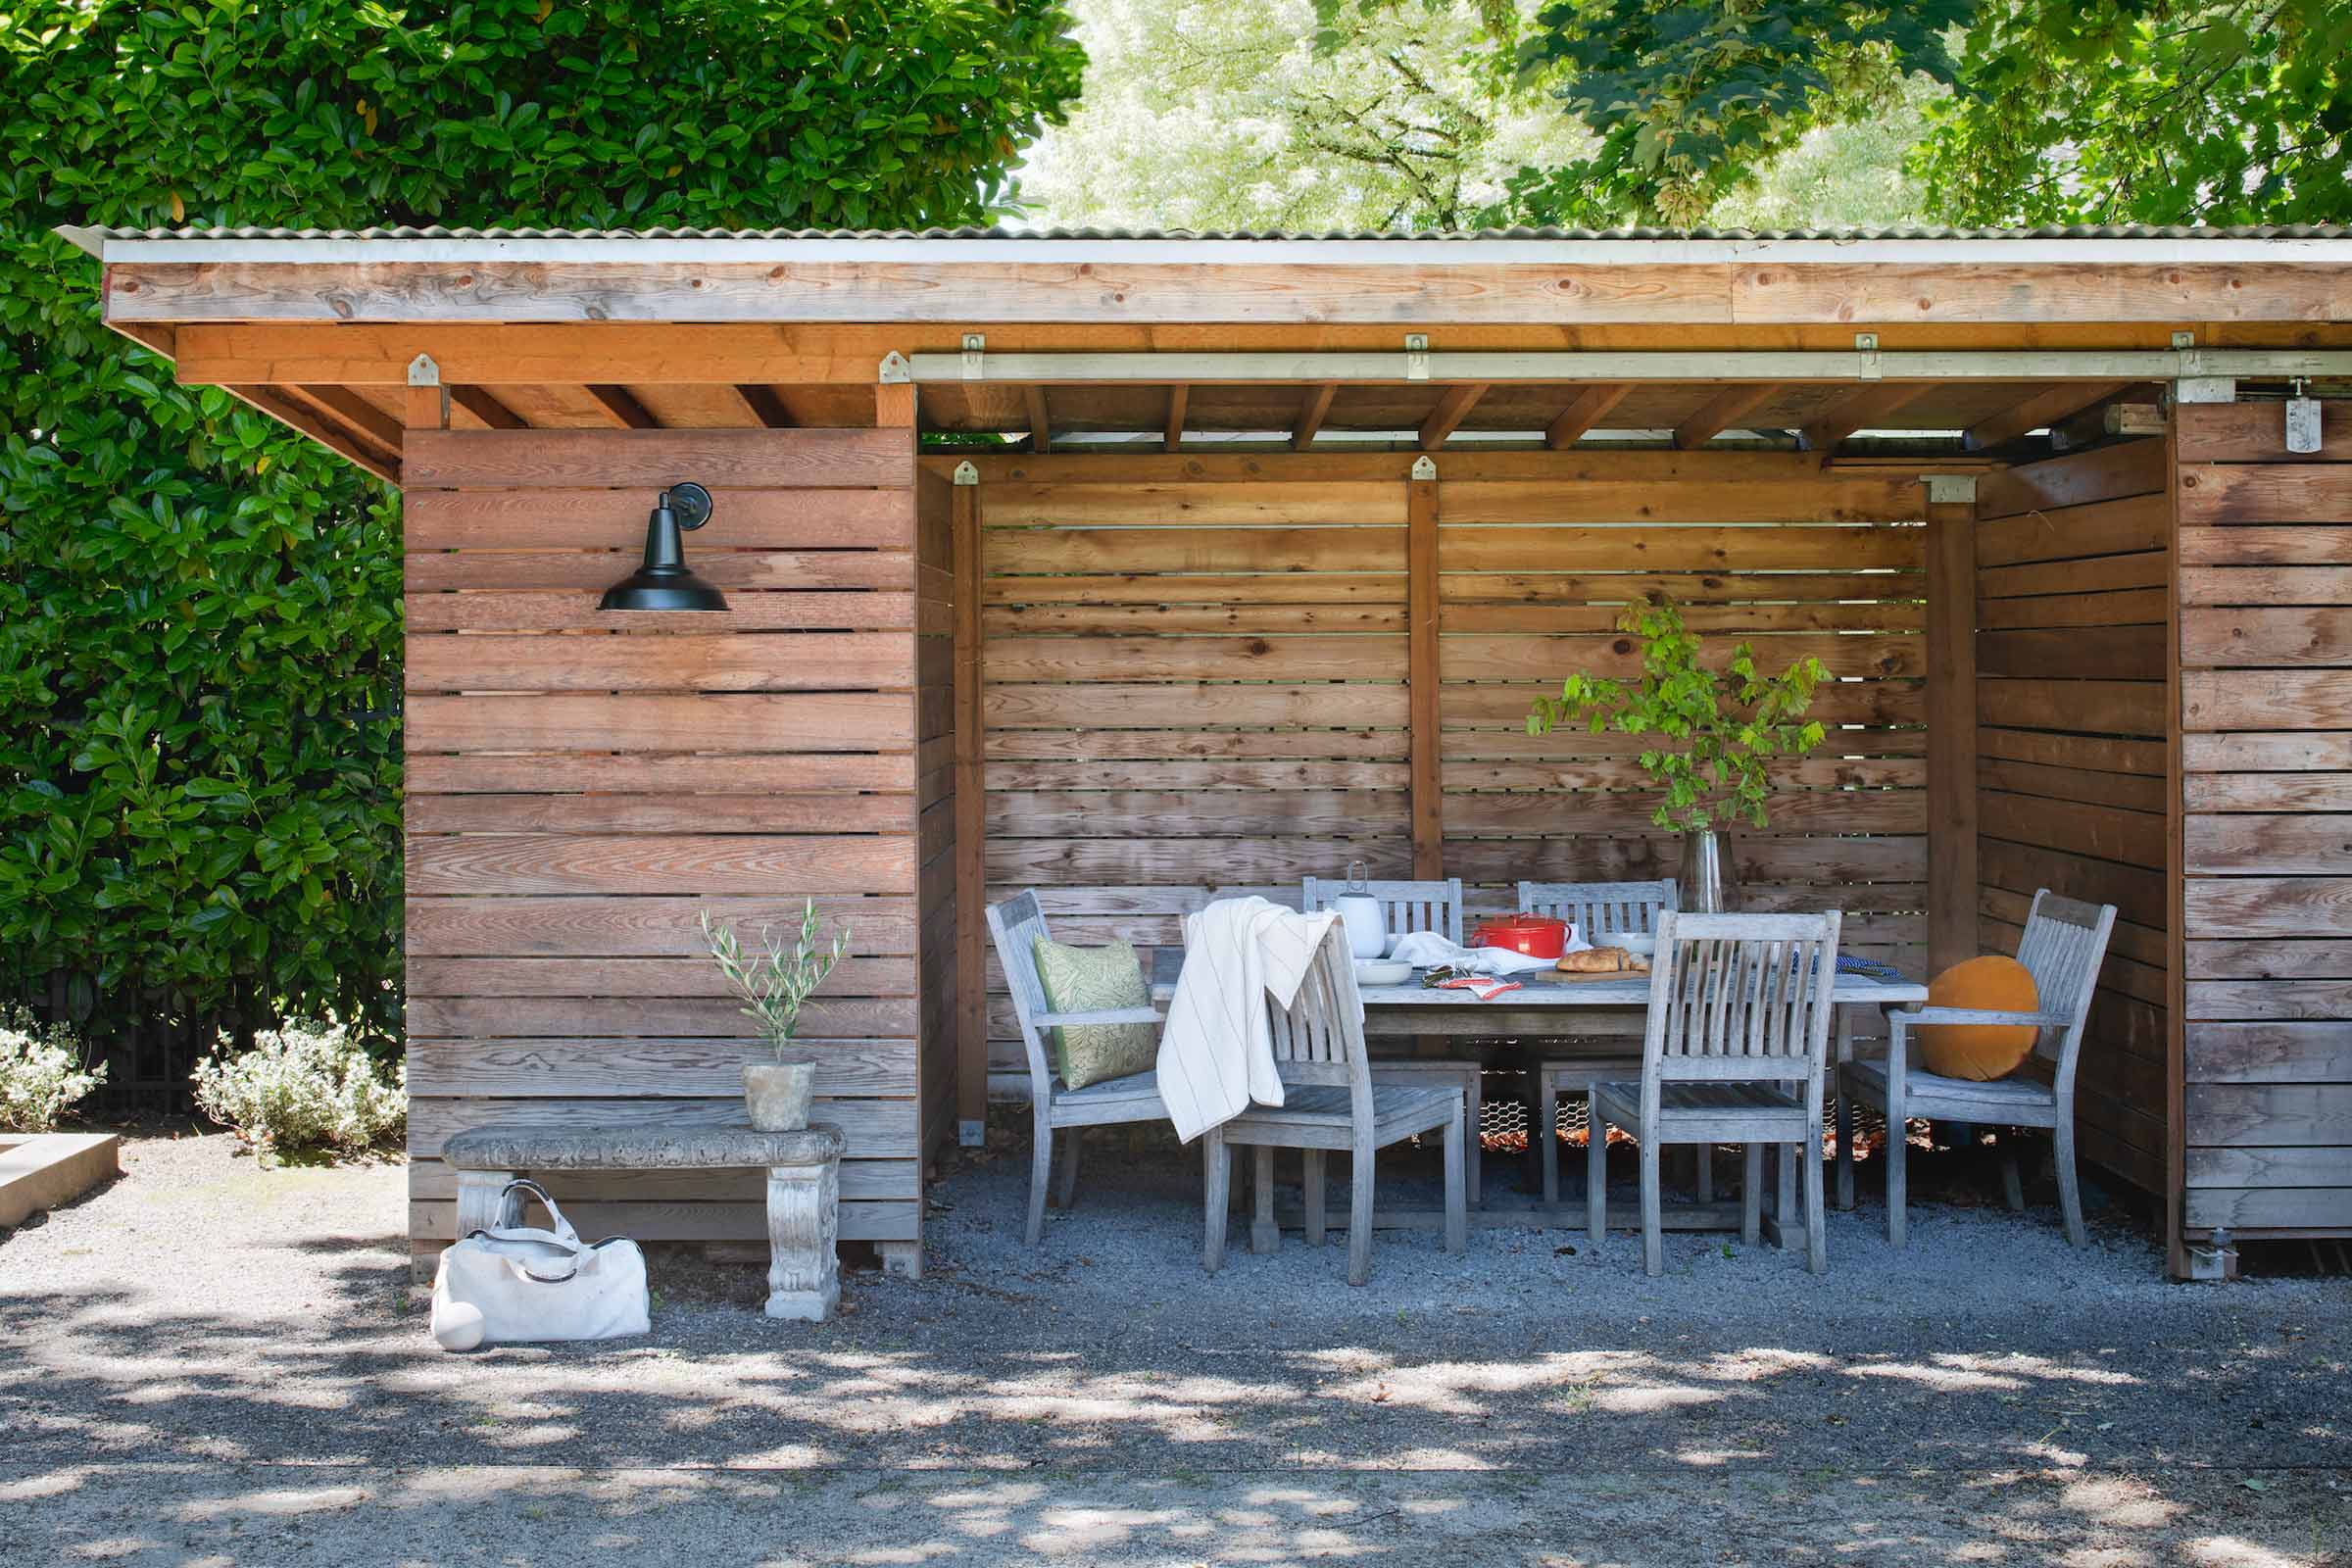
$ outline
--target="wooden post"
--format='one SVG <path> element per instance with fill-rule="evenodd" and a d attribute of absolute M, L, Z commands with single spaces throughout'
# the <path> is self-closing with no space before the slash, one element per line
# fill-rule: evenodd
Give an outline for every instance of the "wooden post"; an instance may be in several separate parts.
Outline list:
<path fill-rule="evenodd" d="M 1976 615 L 1976 479 L 1972 476 L 1928 475 L 1926 600 L 1927 604 L 1925 706 L 1928 755 L 1927 803 L 1929 829 L 1929 965 L 1932 974 L 1976 955 L 1978 923 Z"/>
<path fill-rule="evenodd" d="M 444 430 L 450 427 L 450 400 L 435 361 L 429 355 L 419 354 L 408 365 L 403 424 L 408 428 Z"/>
<path fill-rule="evenodd" d="M 1419 880 L 1443 877 L 1443 813 L 1440 737 L 1438 554 L 1439 499 L 1436 464 L 1425 456 L 1415 460 L 1408 482 L 1407 557 L 1408 580 L 1409 785 L 1413 876 Z"/>
<path fill-rule="evenodd" d="M 979 475 L 972 464 L 963 463 L 956 470 L 951 513 L 954 619 L 954 749 L 956 798 L 957 1084 L 958 1143 L 975 1148 L 984 1143 L 987 1091 L 986 973 L 984 959 L 985 848 L 985 779 L 983 757 L 981 601 L 982 553 Z"/>

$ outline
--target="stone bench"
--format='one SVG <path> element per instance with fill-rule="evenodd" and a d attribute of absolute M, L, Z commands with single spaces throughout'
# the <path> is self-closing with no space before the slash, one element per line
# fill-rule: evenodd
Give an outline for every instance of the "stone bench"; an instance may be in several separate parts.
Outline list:
<path fill-rule="evenodd" d="M 838 1127 L 820 1123 L 793 1132 L 761 1132 L 749 1127 L 683 1128 L 672 1125 L 620 1123 L 586 1128 L 507 1122 L 453 1133 L 445 1142 L 440 1155 L 458 1176 L 456 1233 L 517 1224 L 520 1217 L 500 1212 L 504 1188 L 520 1173 L 765 1168 L 766 1194 L 770 1255 L 768 1316 L 823 1322 L 838 1303 L 838 1167 L 845 1141 Z"/>

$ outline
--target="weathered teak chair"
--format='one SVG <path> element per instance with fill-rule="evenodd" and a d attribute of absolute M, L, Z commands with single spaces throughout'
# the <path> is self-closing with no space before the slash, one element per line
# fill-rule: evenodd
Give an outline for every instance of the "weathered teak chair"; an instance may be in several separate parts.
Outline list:
<path fill-rule="evenodd" d="M 1422 930 L 1438 932 L 1458 945 L 1463 941 L 1463 896 L 1460 878 L 1421 881 L 1371 881 L 1365 886 L 1381 907 L 1384 929 L 1392 940 L 1405 934 Z M 1311 914 L 1331 907 L 1334 901 L 1349 891 L 1346 878 L 1302 878 L 1302 909 Z"/>
<path fill-rule="evenodd" d="M 1518 896 L 1520 910 L 1566 920 L 1591 944 L 1605 947 L 1610 933 L 1655 934 L 1657 915 L 1677 909 L 1677 887 L 1672 879 L 1608 883 L 1552 883 L 1521 881 Z M 1546 1057 L 1540 1062 L 1537 1075 L 1538 1106 L 1535 1127 L 1550 1135 L 1531 1139 L 1538 1153 L 1544 1202 L 1548 1206 L 1558 1202 L 1557 1115 L 1561 1090 L 1588 1094 L 1594 1083 L 1638 1077 L 1639 1056 L 1590 1057 Z"/>
<path fill-rule="evenodd" d="M 1468 1139 L 1468 1201 L 1474 1208 L 1483 1202 L 1483 1061 L 1472 1058 L 1437 1056 L 1373 1057 L 1372 1080 L 1379 1085 L 1457 1087 L 1464 1096 Z M 1392 939 L 1415 931 L 1434 931 L 1460 945 L 1464 931 L 1462 881 L 1455 878 L 1443 880 L 1367 882 L 1367 890 L 1380 905 L 1384 929 Z M 1300 906 L 1304 912 L 1320 912 L 1348 890 L 1345 879 L 1302 878 Z"/>
<path fill-rule="evenodd" d="M 1362 1286 L 1369 1276 L 1376 1151 L 1425 1132 L 1442 1132 L 1445 1193 L 1444 1247 L 1458 1253 L 1466 1245 L 1464 1102 L 1458 1089 L 1377 1086 L 1371 1080 L 1352 963 L 1344 926 L 1335 922 L 1327 932 L 1293 1004 L 1287 1009 L 1269 1004 L 1275 1059 L 1286 1089 L 1282 1107 L 1256 1105 L 1205 1133 L 1205 1267 L 1212 1273 L 1222 1265 L 1228 1221 L 1232 1145 L 1255 1149 L 1252 1252 L 1275 1251 L 1279 1242 L 1272 1209 L 1274 1149 L 1303 1150 L 1305 1237 L 1311 1247 L 1324 1242 L 1324 1152 L 1337 1150 L 1352 1156 L 1348 1281 Z"/>
<path fill-rule="evenodd" d="M 1752 1246 L 1759 1236 L 1764 1147 L 1783 1145 L 1782 1200 L 1777 1216 L 1787 1245 L 1792 1171 L 1802 1169 L 1809 1271 L 1826 1269 L 1820 1141 L 1840 913 L 1820 914 L 1660 914 L 1640 1083 L 1607 1083 L 1594 1086 L 1588 1152 L 1590 1235 L 1597 1245 L 1605 1227 L 1605 1125 L 1614 1123 L 1640 1141 L 1644 1271 L 1653 1276 L 1662 1272 L 1660 1152 L 1662 1144 L 1745 1144 L 1742 1238 Z"/>
<path fill-rule="evenodd" d="M 1041 1239 L 1055 1128 L 1066 1130 L 1056 1203 L 1066 1209 L 1074 1199 L 1082 1129 L 1089 1126 L 1163 1120 L 1168 1116 L 1158 1091 L 1154 1069 L 1071 1090 L 1059 1084 L 1044 1032 L 1058 1025 L 1163 1023 L 1162 1015 L 1150 1006 L 1070 1013 L 1050 1012 L 1036 967 L 1034 942 L 1051 935 L 1034 892 L 1024 892 L 985 911 L 1013 1001 L 1029 1066 L 1034 1125 L 1033 1172 L 1026 1227 L 1026 1243 L 1035 1245 Z"/>
<path fill-rule="evenodd" d="M 2117 908 L 2086 904 L 2037 890 L 2016 956 L 2033 973 L 2040 1005 L 2032 1013 L 1937 1007 L 1888 1008 L 1889 1051 L 1886 1060 L 1842 1059 L 1838 1064 L 1838 1195 L 1840 1207 L 1853 1207 L 1852 1122 L 1855 1102 L 1880 1107 L 1886 1119 L 1886 1223 L 1888 1240 L 1899 1247 L 1907 1242 L 1906 1122 L 1913 1117 L 2051 1130 L 2063 1223 L 2071 1246 L 2085 1244 L 2075 1152 L 2074 1084 L 2082 1035 Z M 2050 1074 L 1974 1081 L 1936 1075 L 1909 1061 L 1909 1030 L 1935 1023 L 2034 1025 L 2038 1028 L 2032 1060 Z M 2015 1149 L 2004 1137 L 2002 1150 L 2005 1196 L 2012 1210 L 2024 1207 Z"/>

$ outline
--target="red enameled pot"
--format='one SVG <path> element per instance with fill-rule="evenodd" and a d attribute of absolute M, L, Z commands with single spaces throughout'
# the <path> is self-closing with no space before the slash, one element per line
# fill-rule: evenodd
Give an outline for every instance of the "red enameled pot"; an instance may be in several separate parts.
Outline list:
<path fill-rule="evenodd" d="M 1499 948 L 1526 956 L 1555 959 L 1562 956 L 1567 936 L 1567 923 L 1554 917 L 1522 913 L 1491 919 L 1481 924 L 1472 934 L 1470 946 Z"/>

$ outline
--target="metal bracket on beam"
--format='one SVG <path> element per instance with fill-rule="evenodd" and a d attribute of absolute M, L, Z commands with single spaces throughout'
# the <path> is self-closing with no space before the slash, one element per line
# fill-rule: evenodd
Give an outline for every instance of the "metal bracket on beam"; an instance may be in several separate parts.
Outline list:
<path fill-rule="evenodd" d="M 1879 337 L 1874 331 L 1855 334 L 1855 350 L 1860 358 L 1859 378 L 1865 380 L 1883 379 L 1879 351 Z"/>
<path fill-rule="evenodd" d="M 2176 405 L 2198 404 L 2227 404 L 2236 402 L 2236 378 L 2230 376 L 2200 375 L 2184 375 L 2173 382 L 2172 397 Z M 2182 356 L 2186 361 L 2194 356 Z"/>
<path fill-rule="evenodd" d="M 441 385 L 440 372 L 436 362 L 428 355 L 420 353 L 407 366 L 406 384 L 413 387 L 435 387 Z"/>
<path fill-rule="evenodd" d="M 2308 455 L 2320 453 L 2323 445 L 2323 409 L 2320 400 L 2306 396 L 2305 381 L 2298 379 L 2291 384 L 2291 394 L 2284 404 L 2284 445 L 2289 454 Z"/>
<path fill-rule="evenodd" d="M 2176 330 L 2170 334 L 2170 347 L 2177 352 L 2185 352 L 2195 349 L 2195 335 L 2193 331 L 2185 330 Z"/>
<path fill-rule="evenodd" d="M 1434 460 L 1425 455 L 1415 459 L 1409 470 L 1410 478 L 1417 481 L 1435 481 L 1438 477 L 1438 470 Z"/>
<path fill-rule="evenodd" d="M 1404 341 L 1406 360 L 1406 376 L 1407 380 L 1424 381 L 1430 379 L 1430 354 L 1428 337 L 1424 334 L 1406 334 Z"/>
<path fill-rule="evenodd" d="M 975 486 L 979 483 L 980 477 L 976 466 L 968 461 L 958 463 L 953 473 L 953 483 L 957 486 Z"/>
<path fill-rule="evenodd" d="M 958 1124 L 958 1146 L 964 1148 L 982 1148 L 985 1143 L 985 1122 L 981 1120 L 961 1120 Z"/>
<path fill-rule="evenodd" d="M 1977 477 L 1972 475 L 1929 474 L 1923 476 L 1927 489 L 1927 500 L 1932 505 L 1953 504 L 1973 505 L 1977 498 Z"/>
<path fill-rule="evenodd" d="M 900 384 L 912 382 L 912 370 L 909 362 L 898 352 L 894 351 L 884 357 L 878 368 L 878 381 L 883 384 Z"/>
<path fill-rule="evenodd" d="M 961 335 L 961 372 L 964 379 L 976 380 L 985 378 L 985 338 L 983 334 L 969 333 Z"/>

